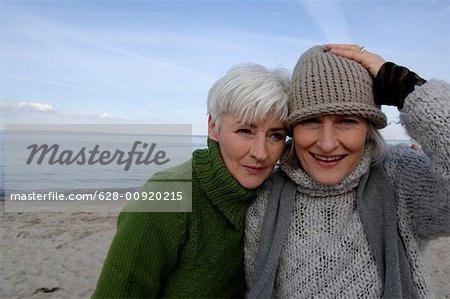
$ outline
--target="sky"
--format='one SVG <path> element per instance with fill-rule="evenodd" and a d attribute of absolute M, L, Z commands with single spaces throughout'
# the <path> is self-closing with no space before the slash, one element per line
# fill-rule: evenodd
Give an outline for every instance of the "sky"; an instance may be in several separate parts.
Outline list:
<path fill-rule="evenodd" d="M 206 101 L 209 88 L 235 64 L 250 62 L 261 64 L 269 68 L 283 67 L 291 72 L 301 54 L 314 45 L 330 43 L 348 43 L 362 45 L 368 50 L 400 65 L 406 66 L 426 79 L 439 79 L 450 81 L 450 1 L 177 1 L 8 1 L 0 0 L 0 130 L 9 124 L 192 124 L 193 135 L 207 135 Z M 381 132 L 388 139 L 409 139 L 399 123 L 396 107 L 383 108 L 391 124 Z"/>

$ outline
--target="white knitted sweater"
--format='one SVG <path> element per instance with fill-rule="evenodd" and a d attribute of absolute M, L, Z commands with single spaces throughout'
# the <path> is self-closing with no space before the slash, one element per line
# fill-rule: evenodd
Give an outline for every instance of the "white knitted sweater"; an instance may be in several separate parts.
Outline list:
<path fill-rule="evenodd" d="M 295 169 L 283 167 L 288 176 L 299 185 L 288 234 L 282 249 L 275 281 L 275 296 L 282 298 L 380 297 L 382 293 L 382 284 L 356 208 L 356 189 L 359 179 L 370 166 L 370 160 L 367 153 L 352 173 L 340 183 L 332 187 L 320 185 L 312 180 L 301 168 Z M 420 143 L 426 155 L 411 150 L 406 146 L 399 145 L 389 150 L 383 164 L 387 175 L 392 184 L 397 205 L 398 228 L 405 247 L 411 269 L 413 286 L 416 294 L 424 298 L 432 296 L 424 265 L 423 254 L 427 240 L 437 236 L 450 233 L 449 207 L 450 179 L 450 84 L 438 81 L 428 81 L 409 95 L 405 101 L 405 105 L 400 116 L 402 123 L 412 137 Z M 257 198 L 246 212 L 245 259 L 247 282 L 250 286 L 255 275 L 254 271 L 261 227 L 267 201 L 271 187 L 269 183 L 261 188 Z"/>

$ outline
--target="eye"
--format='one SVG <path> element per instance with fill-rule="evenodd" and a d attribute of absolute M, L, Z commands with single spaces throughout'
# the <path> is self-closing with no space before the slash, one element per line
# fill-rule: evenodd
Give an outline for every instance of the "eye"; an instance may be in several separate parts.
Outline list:
<path fill-rule="evenodd" d="M 296 125 L 298 126 L 305 129 L 314 129 L 318 128 L 321 124 L 321 122 L 319 118 L 308 118 L 310 119 L 306 119 L 301 121 Z"/>
<path fill-rule="evenodd" d="M 339 125 L 340 124 L 347 125 L 358 125 L 360 123 L 358 119 L 353 117 L 345 117 L 338 120 Z"/>
<path fill-rule="evenodd" d="M 246 136 L 251 135 L 253 133 L 251 129 L 247 128 L 240 128 L 235 131 L 238 135 Z"/>
<path fill-rule="evenodd" d="M 283 141 L 284 143 L 286 136 L 287 135 L 283 132 L 271 132 L 268 136 L 269 139 L 273 141 Z"/>
<path fill-rule="evenodd" d="M 340 122 L 346 124 L 358 124 L 358 121 L 354 119 L 350 119 L 351 118 L 347 119 L 341 119 Z"/>
<path fill-rule="evenodd" d="M 310 118 L 308 119 L 303 120 L 298 124 L 311 124 L 320 123 L 319 119 L 317 118 Z"/>

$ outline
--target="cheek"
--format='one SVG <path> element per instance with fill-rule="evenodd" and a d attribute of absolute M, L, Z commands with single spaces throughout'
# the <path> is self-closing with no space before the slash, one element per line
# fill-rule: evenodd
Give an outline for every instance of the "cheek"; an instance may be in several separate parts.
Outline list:
<path fill-rule="evenodd" d="M 364 152 L 367 134 L 367 130 L 359 130 L 354 132 L 351 135 L 346 137 L 343 141 L 347 148 L 353 152 L 362 154 Z"/>
<path fill-rule="evenodd" d="M 273 147 L 272 154 L 273 152 L 272 157 L 277 159 L 275 160 L 278 160 L 281 156 L 285 148 L 285 143 L 283 142 L 279 142 L 281 143 L 276 145 Z"/>
<path fill-rule="evenodd" d="M 308 151 L 304 148 L 297 147 L 297 144 L 295 150 L 295 155 L 299 161 L 303 168 L 307 167 L 308 163 L 308 157 L 310 157 Z"/>
<path fill-rule="evenodd" d="M 219 143 L 219 145 L 222 157 L 228 169 L 231 170 L 232 167 L 233 169 L 233 164 L 239 159 L 240 151 L 240 147 L 233 143 L 228 141 L 230 140 L 226 140 Z"/>
<path fill-rule="evenodd" d="M 295 151 L 294 153 L 297 158 L 302 166 L 305 167 L 305 165 L 309 165 L 308 164 L 307 160 L 309 156 L 310 157 L 307 149 L 309 148 L 312 143 L 313 142 L 307 142 L 310 140 L 306 140 L 302 138 L 296 139 L 300 141 L 295 141 Z"/>
<path fill-rule="evenodd" d="M 310 147 L 314 144 L 317 139 L 315 132 L 298 128 L 294 130 L 294 137 L 293 135 L 296 152 L 298 150 L 304 150 Z"/>
<path fill-rule="evenodd" d="M 284 142 L 279 142 L 279 145 L 278 143 L 274 144 L 268 144 L 268 154 L 269 154 L 267 162 L 268 163 L 273 167 L 279 160 L 285 148 Z"/>

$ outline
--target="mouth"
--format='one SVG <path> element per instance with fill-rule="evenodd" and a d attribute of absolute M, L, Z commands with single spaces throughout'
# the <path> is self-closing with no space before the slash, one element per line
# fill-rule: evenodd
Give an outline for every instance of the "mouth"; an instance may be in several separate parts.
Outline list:
<path fill-rule="evenodd" d="M 244 165 L 244 166 L 250 174 L 258 174 L 265 170 L 266 168 L 267 167 L 260 166 Z"/>
<path fill-rule="evenodd" d="M 348 155 L 321 155 L 313 153 L 310 153 L 313 158 L 317 161 L 319 165 L 326 167 L 332 167 L 338 164 L 339 162 L 340 161 L 346 157 Z"/>

